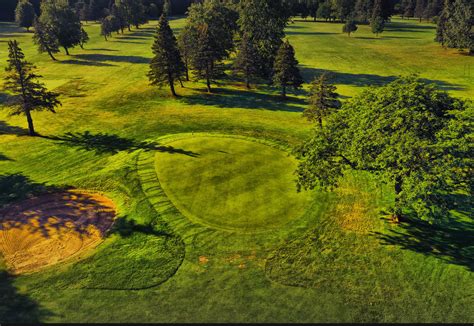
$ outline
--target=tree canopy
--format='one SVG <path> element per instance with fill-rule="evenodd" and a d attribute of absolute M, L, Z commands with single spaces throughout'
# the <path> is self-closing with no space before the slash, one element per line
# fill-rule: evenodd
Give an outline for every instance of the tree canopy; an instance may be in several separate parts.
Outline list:
<path fill-rule="evenodd" d="M 323 128 L 315 128 L 312 137 L 297 150 L 300 162 L 297 172 L 299 187 L 310 189 L 317 187 L 328 188 L 337 187 L 340 178 L 351 170 L 359 170 L 376 175 L 379 179 L 393 186 L 395 198 L 393 209 L 394 216 L 399 217 L 406 213 L 414 213 L 421 218 L 437 218 L 447 216 L 453 204 L 451 194 L 458 192 L 472 193 L 473 185 L 473 109 L 472 104 L 455 98 L 414 76 L 400 78 L 382 87 L 365 90 L 362 94 L 347 101 L 340 110 L 330 116 Z"/>

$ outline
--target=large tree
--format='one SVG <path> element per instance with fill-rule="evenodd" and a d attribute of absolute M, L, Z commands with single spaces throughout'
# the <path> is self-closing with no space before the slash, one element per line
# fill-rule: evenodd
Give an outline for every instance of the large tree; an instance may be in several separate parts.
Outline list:
<path fill-rule="evenodd" d="M 16 9 L 15 10 L 15 20 L 17 24 L 21 27 L 24 27 L 28 31 L 31 26 L 33 26 L 34 21 L 36 16 L 34 8 L 32 4 L 27 0 L 20 0 L 17 5 Z"/>
<path fill-rule="evenodd" d="M 311 85 L 308 102 L 309 106 L 304 110 L 303 115 L 305 117 L 311 122 L 316 122 L 323 129 L 323 120 L 341 106 L 335 86 L 329 82 L 329 78 L 327 73 L 323 73 L 322 75 L 314 79 Z"/>
<path fill-rule="evenodd" d="M 281 94 L 283 98 L 285 98 L 287 89 L 290 86 L 296 89 L 302 86 L 304 82 L 299 70 L 298 66 L 298 62 L 296 58 L 294 49 L 291 45 L 287 39 L 285 42 L 283 42 L 279 49 L 275 60 L 273 82 L 281 88 Z"/>
<path fill-rule="evenodd" d="M 255 59 L 258 63 L 259 76 L 263 78 L 270 79 L 275 59 L 282 42 L 281 40 L 285 35 L 284 31 L 288 21 L 290 12 L 285 4 L 280 0 L 244 0 L 240 2 L 241 8 L 239 22 L 241 36 L 246 34 L 249 40 L 257 50 L 257 55 Z"/>
<path fill-rule="evenodd" d="M 45 24 L 36 19 L 34 25 L 34 34 L 33 39 L 34 43 L 38 46 L 38 52 L 42 53 L 46 52 L 55 62 L 56 60 L 54 54 L 59 52 L 59 44 L 57 38 L 53 29 L 51 25 Z"/>
<path fill-rule="evenodd" d="M 236 71 L 240 72 L 244 75 L 246 86 L 250 90 L 250 81 L 254 78 L 258 77 L 259 70 L 258 67 L 258 52 L 256 48 L 254 43 L 251 41 L 249 36 L 245 33 L 240 41 L 236 58 L 234 63 L 234 67 Z"/>
<path fill-rule="evenodd" d="M 203 3 L 194 3 L 189 9 L 188 13 L 187 28 L 196 40 L 193 47 L 190 59 L 191 65 L 197 79 L 205 79 L 208 92 L 212 92 L 211 83 L 223 75 L 223 71 L 221 62 L 228 57 L 234 46 L 234 35 L 237 29 L 237 22 L 238 14 L 231 4 L 225 3 L 218 0 L 210 0 Z"/>
<path fill-rule="evenodd" d="M 317 187 L 328 188 L 337 187 L 340 179 L 351 170 L 358 170 L 375 175 L 380 180 L 393 186 L 394 199 L 392 211 L 394 219 L 398 219 L 407 213 L 415 213 L 422 218 L 433 218 L 447 215 L 452 199 L 449 195 L 458 191 L 471 193 L 473 189 L 473 116 L 472 107 L 414 76 L 399 79 L 383 87 L 369 89 L 345 103 L 342 109 L 331 115 L 323 128 L 315 128 L 313 136 L 297 150 L 300 161 L 297 171 L 299 187 L 310 189 Z"/>
<path fill-rule="evenodd" d="M 44 0 L 41 4 L 41 11 L 40 22 L 45 25 L 48 25 L 52 28 L 60 46 L 63 47 L 67 55 L 69 55 L 69 50 L 67 49 L 80 45 L 82 37 L 81 32 L 81 23 L 79 18 L 72 8 L 70 8 L 67 0 Z"/>
<path fill-rule="evenodd" d="M 444 45 L 451 48 L 465 49 L 470 50 L 471 54 L 474 50 L 474 8 L 474 4 L 470 3 L 466 0 L 455 0 L 451 3 L 445 2 L 446 19 L 444 29 L 443 37 Z"/>
<path fill-rule="evenodd" d="M 178 45 L 180 52 L 182 56 L 185 67 L 185 72 L 186 80 L 189 81 L 189 73 L 192 57 L 195 52 L 195 48 L 197 43 L 198 31 L 194 27 L 187 23 L 178 36 Z"/>
<path fill-rule="evenodd" d="M 168 84 L 173 96 L 177 96 L 174 84 L 185 74 L 185 67 L 178 48 L 177 41 L 170 26 L 167 18 L 165 14 L 163 14 L 159 21 L 154 43 L 152 47 L 154 55 L 153 59 L 151 61 L 148 76 L 152 85 L 164 86 L 164 84 Z"/>
<path fill-rule="evenodd" d="M 37 80 L 41 77 L 33 72 L 34 66 L 25 60 L 25 57 L 16 40 L 8 41 L 9 55 L 8 64 L 6 68 L 6 72 L 4 88 L 14 96 L 5 104 L 12 109 L 11 115 L 25 115 L 28 123 L 29 134 L 32 136 L 36 135 L 32 118 L 31 112 L 35 110 L 48 110 L 55 113 L 55 108 L 61 104 L 58 98 L 58 94 L 49 91 Z"/>

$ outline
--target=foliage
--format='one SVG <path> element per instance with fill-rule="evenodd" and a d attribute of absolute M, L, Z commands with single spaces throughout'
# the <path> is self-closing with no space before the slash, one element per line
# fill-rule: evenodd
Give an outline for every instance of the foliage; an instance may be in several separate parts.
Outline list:
<path fill-rule="evenodd" d="M 281 87 L 281 93 L 283 97 L 286 97 L 286 88 L 291 86 L 295 89 L 301 87 L 304 82 L 299 70 L 298 66 L 298 62 L 295 57 L 295 53 L 294 49 L 291 45 L 287 39 L 285 42 L 283 42 L 278 52 L 275 60 L 273 81 L 277 85 Z"/>
<path fill-rule="evenodd" d="M 250 89 L 250 79 L 258 77 L 259 70 L 258 68 L 259 64 L 258 59 L 258 53 L 257 49 L 254 44 L 250 39 L 249 34 L 244 33 L 238 47 L 238 50 L 234 65 L 235 70 L 243 73 L 245 77 L 246 87 Z"/>
<path fill-rule="evenodd" d="M 51 25 L 42 23 L 37 18 L 34 23 L 34 34 L 33 39 L 34 43 L 38 46 L 38 51 L 41 53 L 47 52 L 50 57 L 55 61 L 56 59 L 53 54 L 59 52 L 59 44 L 53 29 Z"/>
<path fill-rule="evenodd" d="M 330 115 L 336 109 L 340 108 L 341 104 L 337 97 L 336 88 L 333 84 L 329 83 L 328 76 L 325 72 L 319 78 L 315 78 L 311 84 L 311 88 L 309 94 L 309 105 L 303 113 L 303 116 L 307 118 L 311 122 L 318 122 L 320 128 L 323 128 L 323 119 Z"/>
<path fill-rule="evenodd" d="M 327 125 L 321 129 L 316 129 L 313 136 L 298 151 L 301 162 L 297 171 L 299 186 L 305 188 L 337 186 L 340 179 L 349 169 L 369 171 L 394 187 L 395 197 L 394 215 L 401 216 L 403 211 L 412 210 L 421 218 L 439 218 L 447 215 L 450 206 L 444 194 L 460 191 L 472 191 L 472 174 L 473 160 L 468 156 L 472 151 L 472 138 L 473 134 L 472 107 L 468 110 L 468 104 L 447 94 L 421 81 L 415 75 L 399 79 L 383 87 L 369 89 L 346 103 L 341 110 L 329 118 Z"/>
<path fill-rule="evenodd" d="M 169 85 L 173 96 L 177 96 L 174 86 L 175 82 L 183 76 L 185 71 L 185 67 L 178 48 L 177 41 L 169 25 L 168 19 L 164 13 L 158 23 L 158 27 L 152 48 L 154 56 L 151 61 L 150 65 L 150 69 L 148 73 L 148 77 L 152 85 L 156 85 L 161 86 L 165 84 Z"/>
<path fill-rule="evenodd" d="M 33 5 L 28 1 L 30 0 L 20 0 L 17 5 L 17 6 L 15 10 L 15 20 L 17 24 L 21 27 L 25 27 L 28 31 L 31 26 L 32 26 L 36 16 Z"/>
<path fill-rule="evenodd" d="M 373 33 L 377 36 L 384 31 L 385 25 L 385 23 L 382 17 L 378 16 L 377 17 L 373 17 L 370 23 L 371 28 L 372 32 Z"/>
<path fill-rule="evenodd" d="M 358 27 L 356 24 L 356 22 L 351 18 L 346 21 L 346 22 L 343 26 L 343 32 L 348 34 L 349 37 L 351 33 L 357 31 Z"/>
<path fill-rule="evenodd" d="M 25 115 L 27 118 L 30 136 L 36 136 L 31 115 L 31 111 L 36 110 L 48 110 L 55 113 L 55 108 L 61 104 L 58 99 L 58 94 L 46 90 L 43 84 L 36 80 L 41 77 L 33 72 L 34 66 L 25 60 L 25 57 L 16 40 L 8 42 L 9 52 L 8 66 L 6 68 L 7 75 L 5 77 L 5 83 L 4 88 L 12 93 L 14 97 L 6 104 L 13 109 L 11 115 Z"/>

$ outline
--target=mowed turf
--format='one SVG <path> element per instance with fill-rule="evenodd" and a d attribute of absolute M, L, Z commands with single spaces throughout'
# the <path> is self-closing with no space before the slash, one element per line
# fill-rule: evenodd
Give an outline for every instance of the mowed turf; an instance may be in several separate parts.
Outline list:
<path fill-rule="evenodd" d="M 237 135 L 278 143 L 291 149 L 308 136 L 312 126 L 300 116 L 306 104 L 304 90 L 284 101 L 280 100 L 277 90 L 264 86 L 248 91 L 236 80 L 223 80 L 214 94 L 208 95 L 202 82 L 188 82 L 185 89 L 177 88 L 180 98 L 173 99 L 166 88 L 160 90 L 150 86 L 146 77 L 156 21 L 105 42 L 96 23 L 84 25 L 91 38 L 84 50 L 73 48 L 70 56 L 58 53 L 59 62 L 52 62 L 46 54 L 38 54 L 29 34 L 9 23 L 0 23 L 0 77 L 4 76 L 7 54 L 7 40 L 17 38 L 29 61 L 34 63 L 49 88 L 61 93 L 62 106 L 56 114 L 41 112 L 32 114 L 38 130 L 44 137 L 32 138 L 25 136 L 25 117 L 10 117 L 0 109 L 0 205 L 16 202 L 32 195 L 65 187 L 98 190 L 114 201 L 120 222 L 106 241 L 86 257 L 30 275 L 11 278 L 0 259 L 0 321 L 102 322 L 471 322 L 474 318 L 474 290 L 472 202 L 459 195 L 459 220 L 437 226 L 421 222 L 395 226 L 380 218 L 393 199 L 391 189 L 365 174 L 346 176 L 337 192 L 315 192 L 306 213 L 282 226 L 257 233 L 238 232 L 205 226 L 186 217 L 172 203 L 159 183 L 155 156 L 166 156 L 163 136 L 186 133 L 213 133 Z M 458 97 L 473 98 L 472 58 L 433 43 L 434 25 L 394 19 L 378 39 L 364 25 L 350 38 L 341 32 L 342 24 L 298 21 L 288 27 L 288 37 L 294 45 L 306 82 L 324 70 L 332 72 L 343 99 L 358 93 L 368 85 L 382 85 L 400 75 L 416 72 Z M 184 144 L 174 144 L 173 158 L 181 162 L 193 159 L 185 155 Z M 172 26 L 177 31 L 184 26 L 184 19 L 172 20 Z M 219 174 L 206 165 L 205 174 Z M 0 91 L 0 102 L 7 96 Z M 286 185 L 286 176 L 280 183 Z"/>
<path fill-rule="evenodd" d="M 166 194 L 183 214 L 191 219 L 212 227 L 252 233 L 277 227 L 303 215 L 309 204 L 310 196 L 305 192 L 299 193 L 295 191 L 294 173 L 297 161 L 286 152 L 270 146 L 249 140 L 226 137 L 193 136 L 165 143 L 192 153 L 188 155 L 178 155 L 164 152 L 156 154 L 156 166 L 158 178 Z"/>

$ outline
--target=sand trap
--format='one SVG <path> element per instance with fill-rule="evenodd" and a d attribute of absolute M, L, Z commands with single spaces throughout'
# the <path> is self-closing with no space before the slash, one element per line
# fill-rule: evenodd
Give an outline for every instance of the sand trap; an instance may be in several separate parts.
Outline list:
<path fill-rule="evenodd" d="M 94 248 L 102 241 L 108 229 L 112 226 L 115 215 L 115 206 L 111 200 L 98 194 L 88 193 L 77 191 L 69 191 L 62 193 L 48 194 L 23 201 L 0 210 L 0 252 L 3 256 L 6 264 L 12 274 L 20 274 L 33 272 L 45 267 L 61 262 L 86 250 Z"/>

